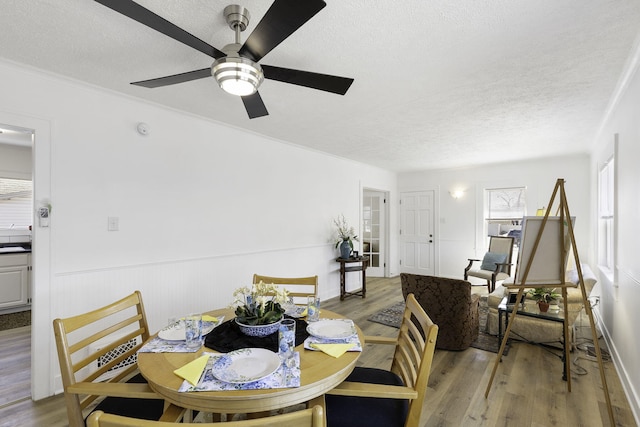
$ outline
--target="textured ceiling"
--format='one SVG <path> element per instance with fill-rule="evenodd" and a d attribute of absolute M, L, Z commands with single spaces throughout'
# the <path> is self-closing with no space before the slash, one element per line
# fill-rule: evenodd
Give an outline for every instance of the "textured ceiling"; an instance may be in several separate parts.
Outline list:
<path fill-rule="evenodd" d="M 640 29 L 640 2 L 629 0 L 410 0 L 404 1 L 326 0 L 328 6 L 259 62 L 266 64 L 355 78 L 345 97 L 266 79 L 259 90 L 270 116 L 249 120 L 240 99 L 224 94 L 211 78 L 155 89 L 132 86 L 131 82 L 208 67 L 213 59 L 90 0 L 2 0 L 0 15 L 0 57 L 179 109 L 281 140 L 396 171 L 445 168 L 587 152 L 600 125 Z M 224 21 L 221 10 L 232 1 L 192 0 L 139 0 L 139 3 L 219 49 L 233 41 L 233 34 Z M 267 0 L 243 0 L 240 4 L 250 9 L 252 20 L 242 39 L 253 29 L 272 2 Z"/>

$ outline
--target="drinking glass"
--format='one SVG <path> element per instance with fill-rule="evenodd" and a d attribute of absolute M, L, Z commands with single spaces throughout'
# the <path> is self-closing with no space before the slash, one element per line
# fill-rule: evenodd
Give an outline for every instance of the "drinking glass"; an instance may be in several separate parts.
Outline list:
<path fill-rule="evenodd" d="M 177 325 L 175 324 L 179 325 L 180 321 L 180 318 L 176 316 L 170 316 L 168 319 L 167 325 L 170 326 Z"/>
<path fill-rule="evenodd" d="M 320 302 L 320 298 L 315 296 L 308 296 L 307 311 L 307 322 L 314 322 L 319 320 Z"/>
<path fill-rule="evenodd" d="M 285 310 L 285 313 L 288 313 L 296 308 L 296 306 L 294 302 L 294 298 L 292 297 L 288 297 L 287 301 L 282 304 L 282 306 Z"/>
<path fill-rule="evenodd" d="M 292 319 L 287 318 L 282 320 L 280 324 L 278 333 L 279 347 L 279 353 L 282 358 L 287 361 L 293 356 L 295 345 L 296 321 Z"/>
<path fill-rule="evenodd" d="M 190 349 L 195 349 L 199 348 L 202 344 L 201 329 L 202 318 L 201 314 L 192 313 L 186 316 L 184 320 L 186 345 Z"/>

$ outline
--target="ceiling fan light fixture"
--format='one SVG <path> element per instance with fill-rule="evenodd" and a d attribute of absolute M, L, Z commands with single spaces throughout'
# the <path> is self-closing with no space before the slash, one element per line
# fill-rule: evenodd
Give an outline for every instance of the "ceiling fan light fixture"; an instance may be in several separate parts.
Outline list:
<path fill-rule="evenodd" d="M 264 79 L 264 75 L 261 66 L 247 58 L 226 56 L 222 58 L 216 59 L 212 66 L 212 74 L 222 89 L 227 93 L 238 96 L 245 96 L 250 95 L 256 92 Z"/>

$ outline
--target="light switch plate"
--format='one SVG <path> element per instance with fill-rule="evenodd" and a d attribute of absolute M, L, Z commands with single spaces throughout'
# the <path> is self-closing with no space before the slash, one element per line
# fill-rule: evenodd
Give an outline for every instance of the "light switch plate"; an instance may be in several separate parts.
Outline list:
<path fill-rule="evenodd" d="M 47 207 L 40 207 L 38 210 L 38 216 L 39 226 L 42 227 L 48 227 L 49 225 L 49 208 Z"/>
<path fill-rule="evenodd" d="M 119 217 L 108 217 L 108 231 L 119 231 Z"/>

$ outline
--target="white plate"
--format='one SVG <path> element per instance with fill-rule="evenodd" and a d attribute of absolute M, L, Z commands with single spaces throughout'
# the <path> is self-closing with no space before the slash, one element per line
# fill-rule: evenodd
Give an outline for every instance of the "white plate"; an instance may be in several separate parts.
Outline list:
<path fill-rule="evenodd" d="M 256 381 L 264 378 L 275 372 L 279 367 L 281 362 L 280 358 L 277 354 L 266 349 L 258 348 L 246 348 L 230 352 L 218 358 L 214 363 L 212 369 L 213 376 L 222 381 L 230 383 L 246 383 Z"/>
<path fill-rule="evenodd" d="M 316 337 L 324 339 L 342 339 L 350 337 L 356 334 L 356 330 L 352 321 L 348 320 L 330 319 L 325 319 L 310 323 L 307 327 L 307 332 Z"/>
<path fill-rule="evenodd" d="M 180 321 L 166 327 L 158 332 L 158 337 L 164 340 L 171 341 L 185 341 L 185 335 L 184 322 Z M 203 336 L 207 334 L 212 331 L 215 327 L 221 324 L 225 317 L 223 316 L 217 318 L 217 322 L 213 322 L 205 321 L 202 322 L 202 334 Z"/>

